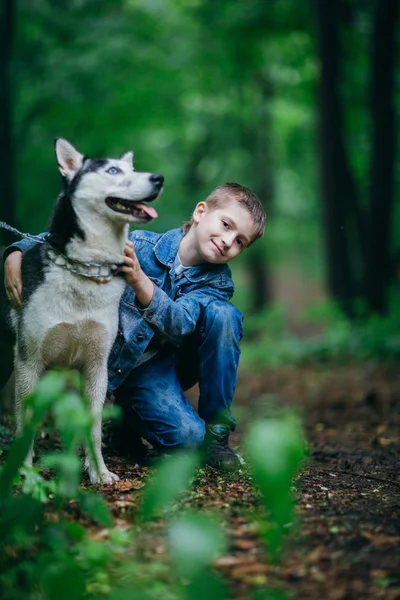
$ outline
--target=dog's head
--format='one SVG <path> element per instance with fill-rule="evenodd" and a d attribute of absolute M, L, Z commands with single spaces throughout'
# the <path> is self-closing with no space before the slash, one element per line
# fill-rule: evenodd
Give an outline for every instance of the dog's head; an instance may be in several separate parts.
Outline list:
<path fill-rule="evenodd" d="M 127 152 L 118 159 L 91 159 L 81 154 L 66 140 L 58 137 L 55 142 L 55 149 L 60 171 L 64 181 L 65 192 L 69 195 L 77 213 L 83 215 L 84 213 L 101 215 L 111 220 L 116 221 L 140 224 L 145 224 L 158 216 L 154 208 L 146 204 L 156 199 L 162 192 L 164 178 L 161 174 L 137 172 L 133 167 L 133 152 Z"/>

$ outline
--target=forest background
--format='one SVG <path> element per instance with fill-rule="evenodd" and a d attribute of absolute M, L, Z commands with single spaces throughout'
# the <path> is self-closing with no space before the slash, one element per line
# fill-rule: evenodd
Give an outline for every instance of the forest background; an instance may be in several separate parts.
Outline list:
<path fill-rule="evenodd" d="M 254 464 L 274 467 L 279 463 L 279 444 L 285 442 L 274 420 L 289 407 L 302 416 L 310 456 L 294 483 L 293 468 L 279 469 L 279 494 L 267 478 L 260 487 L 271 494 L 278 508 L 291 505 L 292 482 L 296 489 L 296 519 L 282 517 L 291 541 L 278 569 L 261 540 L 271 529 L 272 502 L 265 513 L 247 467 L 232 483 L 202 470 L 183 497 L 171 506 L 172 518 L 185 507 L 195 511 L 194 520 L 165 526 L 171 515 L 142 526 L 140 507 L 152 505 L 139 491 L 148 489 L 148 469 L 114 453 L 106 433 L 107 463 L 122 477 L 118 485 L 86 495 L 75 450 L 78 434 L 87 435 L 90 419 L 75 397 L 49 379 L 35 399 L 41 411 L 50 400 L 58 406 L 53 415 L 65 445 L 45 420 L 36 444 L 44 458 L 13 487 L 13 479 L 24 456 L 20 441 L 13 442 L 14 427 L 10 402 L 0 419 L 0 546 L 0 595 L 8 600 L 23 598 L 132 598 L 131 590 L 121 596 L 119 586 L 130 584 L 137 598 L 223 598 L 219 587 L 214 595 L 201 586 L 214 586 L 214 578 L 200 570 L 188 586 L 188 574 L 170 568 L 171 560 L 187 568 L 212 559 L 237 599 L 283 598 L 281 586 L 296 599 L 398 599 L 399 487 L 398 470 L 400 384 L 398 362 L 400 351 L 400 170 L 397 159 L 399 120 L 399 0 L 2 0 L 0 18 L 0 171 L 1 189 L 0 220 L 32 234 L 45 230 L 61 184 L 53 148 L 54 137 L 64 136 L 83 153 L 96 159 L 135 150 L 137 170 L 160 172 L 165 176 L 165 191 L 156 206 L 160 217 L 150 226 L 160 232 L 184 223 L 196 203 L 222 182 L 235 181 L 252 188 L 263 200 L 268 218 L 265 236 L 231 264 L 237 288 L 233 300 L 245 315 L 245 332 L 235 408 L 240 428 L 230 437 L 241 455 L 246 439 L 259 440 Z M 184 487 L 182 465 L 167 467 L 167 475 L 161 471 L 156 497 L 162 507 Z M 211 512 L 217 514 L 230 541 L 216 562 L 219 528 L 197 518 Z M 4 246 L 17 238 L 0 229 L 0 242 Z M 260 425 L 259 435 L 245 433 L 249 423 Z M 198 546 L 207 548 L 199 561 Z M 272 595 L 270 585 L 280 588 Z"/>
<path fill-rule="evenodd" d="M 354 323 L 365 328 L 366 318 L 375 314 L 387 316 L 373 321 L 373 339 L 381 338 L 380 351 L 396 352 L 400 344 L 394 336 L 399 291 L 400 215 L 398 197 L 400 170 L 396 161 L 399 102 L 397 1 L 351 0 L 296 2 L 292 0 L 68 0 L 37 0 L 33 2 L 4 0 L 1 18 L 0 99 L 0 174 L 3 195 L 1 219 L 32 233 L 45 230 L 60 184 L 53 148 L 54 137 L 63 135 L 87 155 L 95 157 L 116 156 L 132 148 L 136 155 L 136 169 L 160 172 L 166 177 L 165 191 L 158 205 L 159 218 L 151 226 L 159 232 L 179 225 L 188 218 L 196 202 L 205 198 L 214 187 L 226 181 L 236 181 L 253 189 L 262 198 L 268 217 L 266 236 L 232 266 L 237 286 L 234 302 L 248 317 L 248 341 L 252 343 L 251 362 L 269 360 L 268 340 L 278 337 L 287 343 L 282 356 L 302 354 L 296 338 L 335 330 L 333 338 L 324 338 L 324 351 L 341 344 L 355 351 L 360 347 L 360 328 L 355 335 Z M 3 231 L 3 244 L 15 239 Z"/>

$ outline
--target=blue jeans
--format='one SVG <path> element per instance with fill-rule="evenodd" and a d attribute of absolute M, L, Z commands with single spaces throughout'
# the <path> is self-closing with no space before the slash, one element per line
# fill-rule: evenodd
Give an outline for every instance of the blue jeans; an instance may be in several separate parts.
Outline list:
<path fill-rule="evenodd" d="M 213 302 L 207 307 L 194 333 L 187 336 L 179 348 L 168 346 L 159 351 L 154 357 L 131 371 L 129 375 L 115 393 L 117 403 L 121 405 L 123 410 L 123 426 L 124 434 L 136 432 L 149 441 L 152 445 L 160 450 L 164 450 L 181 447 L 193 447 L 202 443 L 205 433 L 205 425 L 212 422 L 229 424 L 231 430 L 235 430 L 236 422 L 230 411 L 236 385 L 238 364 L 240 352 L 239 343 L 242 336 L 242 314 L 229 302 Z M 199 381 L 200 394 L 197 414 L 188 402 L 184 391 Z"/>

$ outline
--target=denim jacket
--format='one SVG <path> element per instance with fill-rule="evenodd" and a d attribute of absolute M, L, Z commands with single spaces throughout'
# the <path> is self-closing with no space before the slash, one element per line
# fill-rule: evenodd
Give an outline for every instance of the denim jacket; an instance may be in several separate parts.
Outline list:
<path fill-rule="evenodd" d="M 143 354 L 156 332 L 158 341 L 179 346 L 184 336 L 194 332 L 198 320 L 206 306 L 215 300 L 229 301 L 235 290 L 228 265 L 216 265 L 205 263 L 184 270 L 178 277 L 174 272 L 174 263 L 183 234 L 182 229 L 178 228 L 162 234 L 138 230 L 130 233 L 130 239 L 134 244 L 136 255 L 143 270 L 154 284 L 154 293 L 152 301 L 148 307 L 141 309 L 135 301 L 135 292 L 130 286 L 126 286 L 120 304 L 118 333 L 109 358 L 109 390 L 114 390 L 120 385 Z M 30 241 L 24 240 L 14 244 L 6 250 L 5 257 L 10 253 L 12 246 L 24 251 L 34 243 Z"/>

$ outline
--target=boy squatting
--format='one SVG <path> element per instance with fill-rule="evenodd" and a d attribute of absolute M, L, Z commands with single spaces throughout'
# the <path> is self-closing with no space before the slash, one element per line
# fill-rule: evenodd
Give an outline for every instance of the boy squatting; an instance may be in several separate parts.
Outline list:
<path fill-rule="evenodd" d="M 126 287 L 120 303 L 118 334 L 109 357 L 108 372 L 108 387 L 123 410 L 122 432 L 128 445 L 139 435 L 150 442 L 158 451 L 165 452 L 180 447 L 195 447 L 204 443 L 207 464 L 220 470 L 236 470 L 240 463 L 228 444 L 229 434 L 237 425 L 231 413 L 231 406 L 236 385 L 243 315 L 229 302 L 235 290 L 228 263 L 264 233 L 265 211 L 258 197 L 247 188 L 235 183 L 227 183 L 218 187 L 203 201 L 198 203 L 189 222 L 182 227 L 159 234 L 147 231 L 132 231 L 125 248 L 125 260 L 120 269 L 125 275 Z M 8 298 L 18 308 L 21 303 L 21 253 L 33 244 L 24 240 L 10 246 L 5 253 L 5 283 Z M 197 414 L 190 405 L 184 392 L 198 381 L 200 393 Z"/>

